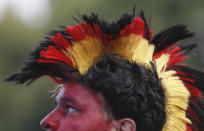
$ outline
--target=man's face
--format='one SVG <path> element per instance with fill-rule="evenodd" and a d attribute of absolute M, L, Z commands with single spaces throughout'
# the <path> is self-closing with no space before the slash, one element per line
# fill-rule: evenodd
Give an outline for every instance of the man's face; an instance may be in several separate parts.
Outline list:
<path fill-rule="evenodd" d="M 113 125 L 112 119 L 111 119 L 104 114 L 106 114 L 104 110 L 104 100 L 102 96 L 98 93 L 94 92 L 87 88 L 77 83 L 73 82 L 69 82 L 65 83 L 61 90 L 56 97 L 56 101 L 57 107 L 41 121 L 41 126 L 49 131 L 111 131 L 111 129 Z"/>

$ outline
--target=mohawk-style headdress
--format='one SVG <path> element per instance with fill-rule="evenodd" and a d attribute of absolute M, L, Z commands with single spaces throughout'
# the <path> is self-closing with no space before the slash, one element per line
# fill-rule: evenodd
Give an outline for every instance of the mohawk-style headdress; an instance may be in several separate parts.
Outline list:
<path fill-rule="evenodd" d="M 19 83 L 31 82 L 41 76 L 47 75 L 53 78 L 56 82 L 61 83 L 69 76 L 73 77 L 77 75 L 82 75 L 86 73 L 89 67 L 91 66 L 106 53 L 116 54 L 120 54 L 133 63 L 135 62 L 147 69 L 152 70 L 151 62 L 155 65 L 159 79 L 160 79 L 164 90 L 166 107 L 165 111 L 166 111 L 167 118 L 162 130 L 164 131 L 181 130 L 185 130 L 189 131 L 193 130 L 197 130 L 196 123 L 199 123 L 200 116 L 195 113 L 199 111 L 199 99 L 201 96 L 200 90 L 204 90 L 203 86 L 204 84 L 204 73 L 195 70 L 182 64 L 177 64 L 188 58 L 186 55 L 189 51 L 196 47 L 196 44 L 192 44 L 183 46 L 174 46 L 182 40 L 193 36 L 193 34 L 188 31 L 184 25 L 179 25 L 173 26 L 159 33 L 152 38 L 152 30 L 150 30 L 144 16 L 142 10 L 139 16 L 125 14 L 115 23 L 110 24 L 104 21 L 98 19 L 98 18 L 94 13 L 90 16 L 85 15 L 81 17 L 82 22 L 80 22 L 74 26 L 60 27 L 62 29 L 53 31 L 48 36 L 45 41 L 41 42 L 39 46 L 31 53 L 31 57 L 25 64 L 20 73 L 13 74 L 6 80 L 11 81 L 16 81 Z"/>

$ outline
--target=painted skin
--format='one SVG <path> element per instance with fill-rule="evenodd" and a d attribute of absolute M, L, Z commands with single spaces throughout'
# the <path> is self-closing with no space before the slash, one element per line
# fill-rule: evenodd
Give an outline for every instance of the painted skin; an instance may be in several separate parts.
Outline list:
<path fill-rule="evenodd" d="M 41 121 L 41 126 L 48 131 L 111 131 L 113 126 L 113 119 L 107 116 L 104 110 L 104 104 L 105 102 L 102 96 L 98 93 L 94 92 L 87 88 L 77 83 L 73 82 L 66 82 L 56 97 L 56 104 L 57 104 L 56 108 Z"/>

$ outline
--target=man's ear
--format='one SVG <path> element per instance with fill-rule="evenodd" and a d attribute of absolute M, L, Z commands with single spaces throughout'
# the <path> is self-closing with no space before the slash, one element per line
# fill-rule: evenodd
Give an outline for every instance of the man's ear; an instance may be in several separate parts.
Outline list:
<path fill-rule="evenodd" d="M 121 119 L 117 121 L 117 131 L 136 131 L 136 123 L 134 122 L 135 121 L 129 118 L 123 118 L 125 119 Z"/>

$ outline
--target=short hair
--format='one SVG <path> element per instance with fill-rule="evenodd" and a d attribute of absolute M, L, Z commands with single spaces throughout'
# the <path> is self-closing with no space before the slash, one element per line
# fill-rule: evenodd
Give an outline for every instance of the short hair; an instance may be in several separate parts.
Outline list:
<path fill-rule="evenodd" d="M 163 89 L 161 85 L 160 81 L 155 73 L 141 66 L 136 63 L 131 63 L 126 59 L 121 56 L 116 55 L 106 54 L 97 62 L 91 67 L 89 69 L 85 75 L 83 75 L 79 78 L 79 82 L 93 90 L 99 92 L 104 96 L 105 100 L 110 107 L 112 115 L 115 119 L 130 118 L 134 120 L 137 125 L 137 131 L 148 131 L 152 130 L 157 131 L 161 131 L 166 119 L 165 106 L 165 98 Z"/>

